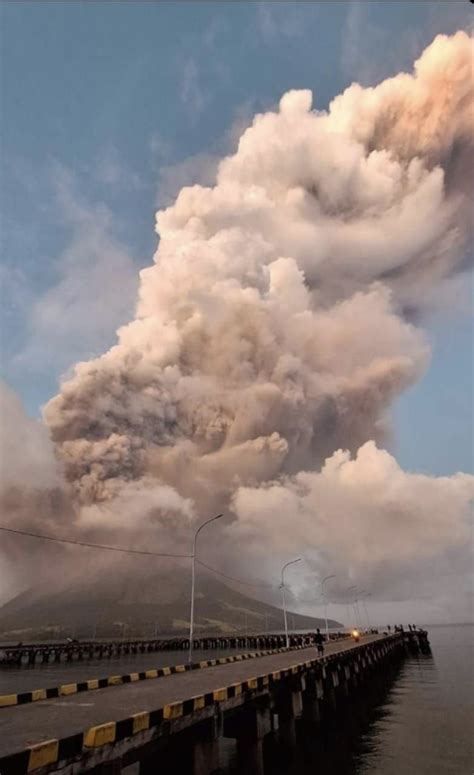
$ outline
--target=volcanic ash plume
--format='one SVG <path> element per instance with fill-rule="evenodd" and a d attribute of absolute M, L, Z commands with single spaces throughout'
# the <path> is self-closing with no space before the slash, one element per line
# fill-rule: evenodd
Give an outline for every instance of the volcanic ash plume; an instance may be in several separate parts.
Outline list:
<path fill-rule="evenodd" d="M 243 488 L 257 489 L 274 479 L 280 496 L 291 476 L 292 515 L 297 516 L 298 471 L 317 471 L 340 447 L 358 455 L 352 469 L 365 468 L 358 486 L 370 490 L 370 468 L 376 480 L 378 465 L 363 466 L 369 449 L 372 461 L 385 454 L 365 442 L 382 443 L 387 433 L 385 415 L 391 401 L 423 374 L 430 353 L 422 332 L 413 325 L 443 283 L 465 266 L 469 222 L 465 180 L 472 149 L 472 43 L 461 31 L 452 37 L 438 36 L 415 64 L 414 74 L 400 74 L 371 89 L 354 84 L 332 102 L 327 113 L 313 110 L 310 91 L 290 91 L 282 97 L 278 111 L 258 115 L 241 137 L 236 153 L 220 162 L 215 187 L 192 186 L 181 191 L 174 205 L 156 215 L 160 244 L 151 267 L 142 271 L 136 318 L 118 331 L 118 343 L 100 358 L 79 365 L 45 409 L 45 418 L 76 501 L 82 505 L 81 520 L 116 527 L 118 511 L 133 531 L 139 519 L 163 519 L 171 527 L 232 503 L 239 518 L 245 521 Z M 430 492 L 457 493 L 454 519 L 462 522 L 468 497 L 465 479 L 424 483 Z M 323 531 L 318 528 L 318 544 L 339 527 L 342 510 L 333 507 Z M 440 535 L 440 544 L 465 540 L 461 526 Z M 343 454 L 338 452 L 318 476 L 326 477 Z M 329 541 L 342 556 L 348 547 Z M 129 506 L 140 493 L 140 510 Z M 333 476 L 331 487 L 337 488 L 340 477 Z M 413 509 L 405 517 L 416 522 Z"/>
<path fill-rule="evenodd" d="M 336 451 L 318 472 L 303 472 L 257 488 L 241 487 L 234 496 L 233 508 L 239 518 L 232 527 L 232 542 L 251 547 L 253 561 L 265 552 L 270 534 L 273 549 L 280 556 L 297 556 L 303 547 L 311 547 L 312 563 L 321 574 L 336 574 L 340 590 L 346 577 L 356 580 L 361 587 L 377 590 L 378 596 L 390 599 L 395 594 L 401 599 L 433 593 L 435 575 L 439 584 L 445 575 L 452 584 L 453 567 L 460 573 L 470 570 L 469 529 L 466 519 L 469 502 L 474 494 L 473 477 L 460 473 L 450 477 L 432 477 L 402 471 L 393 457 L 370 441 L 363 445 L 352 460 L 348 452 Z M 308 588 L 302 598 L 314 598 L 314 574 L 306 573 Z M 433 568 L 433 556 L 443 555 Z"/>
<path fill-rule="evenodd" d="M 71 517 L 71 507 L 59 466 L 54 456 L 53 446 L 44 425 L 27 417 L 18 398 L 0 378 L 0 514 L 2 526 L 25 530 L 41 527 L 42 531 L 57 534 L 59 522 L 69 522 Z M 0 558 L 0 603 L 23 586 L 46 579 L 50 569 L 48 565 L 50 554 L 48 545 L 40 550 L 27 539 L 16 539 L 2 532 Z"/>

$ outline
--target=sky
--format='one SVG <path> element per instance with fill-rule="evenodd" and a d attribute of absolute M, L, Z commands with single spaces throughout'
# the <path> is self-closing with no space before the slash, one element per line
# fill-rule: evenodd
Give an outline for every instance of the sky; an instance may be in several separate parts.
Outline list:
<path fill-rule="evenodd" d="M 468 25 L 471 10 L 466 3 L 108 3 L 21 2 L 1 4 L 2 50 L 1 84 L 2 126 L 2 366 L 7 383 L 20 395 L 30 415 L 37 416 L 43 403 L 56 392 L 59 378 L 77 361 L 101 352 L 114 341 L 115 329 L 129 318 L 134 304 L 138 269 L 149 264 L 155 248 L 154 213 L 158 204 L 168 203 L 183 184 L 210 179 L 216 158 L 233 148 L 239 131 L 255 112 L 274 106 L 288 88 L 312 88 L 317 108 L 324 109 L 332 97 L 356 79 L 366 86 L 406 68 L 437 32 L 449 33 Z M 435 344 L 431 367 L 424 380 L 403 396 L 394 410 L 395 448 L 402 464 L 411 469 L 439 474 L 471 469 L 472 333 L 467 295 L 457 308 L 438 312 L 428 328 Z M 111 279 L 105 300 L 98 289 L 103 275 Z M 96 282 L 84 282 L 85 269 L 94 265 Z"/>
<path fill-rule="evenodd" d="M 57 392 L 60 381 L 77 362 L 97 356 L 114 344 L 116 329 L 134 316 L 139 270 L 150 265 L 156 247 L 155 210 L 171 203 L 183 185 L 212 182 L 218 158 L 235 150 L 237 139 L 256 113 L 275 108 L 282 94 L 290 89 L 312 89 L 314 106 L 320 110 L 355 80 L 368 87 L 410 66 L 436 34 L 470 28 L 472 9 L 467 2 L 325 3 L 5 2 L 0 5 L 1 41 L 1 205 L 2 298 L 0 327 L 3 376 L 32 417 L 40 417 L 42 406 Z M 437 476 L 472 470 L 473 426 L 472 311 L 468 276 L 463 274 L 446 302 L 428 314 L 423 326 L 434 348 L 426 375 L 395 402 L 389 446 L 403 469 Z"/>

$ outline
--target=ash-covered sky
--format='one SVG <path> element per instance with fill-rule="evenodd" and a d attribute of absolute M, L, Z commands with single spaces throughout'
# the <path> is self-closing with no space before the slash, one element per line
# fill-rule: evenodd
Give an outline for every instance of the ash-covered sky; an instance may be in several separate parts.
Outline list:
<path fill-rule="evenodd" d="M 31 4 L 3 8 L 5 126 L 4 169 L 5 277 L 4 368 L 9 388 L 3 395 L 2 521 L 130 541 L 156 540 L 160 546 L 181 546 L 192 524 L 219 507 L 231 516 L 220 532 L 220 561 L 249 577 L 271 577 L 288 555 L 305 553 L 306 564 L 295 579 L 295 594 L 306 600 L 318 574 L 337 573 L 336 601 L 351 582 L 370 590 L 377 605 L 441 620 L 469 617 L 469 506 L 473 492 L 471 465 L 469 275 L 472 142 L 472 53 L 465 5 L 384 4 L 383 16 L 375 4 L 219 4 L 107 6 L 53 4 L 48 19 Z M 26 65 L 9 46 L 20 37 L 35 66 L 35 90 Z M 28 582 L 28 574 L 17 573 L 3 557 L 8 589 Z M 32 414 L 45 402 L 44 423 L 27 421 L 20 399 Z M 157 209 L 158 250 L 154 257 L 152 211 Z M 40 573 L 46 559 L 36 554 L 29 571 Z"/>

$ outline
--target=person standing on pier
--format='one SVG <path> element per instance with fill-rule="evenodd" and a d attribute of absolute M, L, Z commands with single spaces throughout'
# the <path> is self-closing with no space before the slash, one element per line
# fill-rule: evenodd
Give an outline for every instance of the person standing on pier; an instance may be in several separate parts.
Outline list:
<path fill-rule="evenodd" d="M 316 633 L 314 637 L 314 641 L 317 647 L 318 655 L 319 656 L 323 656 L 324 654 L 324 644 L 325 640 L 323 635 L 320 633 L 320 629 L 318 627 Z"/>

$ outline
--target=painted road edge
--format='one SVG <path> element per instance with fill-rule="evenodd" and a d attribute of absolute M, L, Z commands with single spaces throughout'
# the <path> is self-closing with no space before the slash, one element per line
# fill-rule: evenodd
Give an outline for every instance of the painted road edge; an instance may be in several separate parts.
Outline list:
<path fill-rule="evenodd" d="M 114 675 L 102 678 L 89 679 L 82 682 L 69 683 L 46 689 L 38 689 L 27 692 L 0 695 L 0 709 L 50 699 L 92 690 L 101 689 L 133 682 L 157 678 L 197 669 L 201 669 L 259 657 L 308 648 L 308 645 L 299 645 L 288 648 L 283 647 L 278 649 L 264 650 L 256 652 L 249 652 L 211 660 L 206 660 L 195 663 L 168 666 L 159 668 L 152 668 L 142 671 L 119 675 Z"/>

